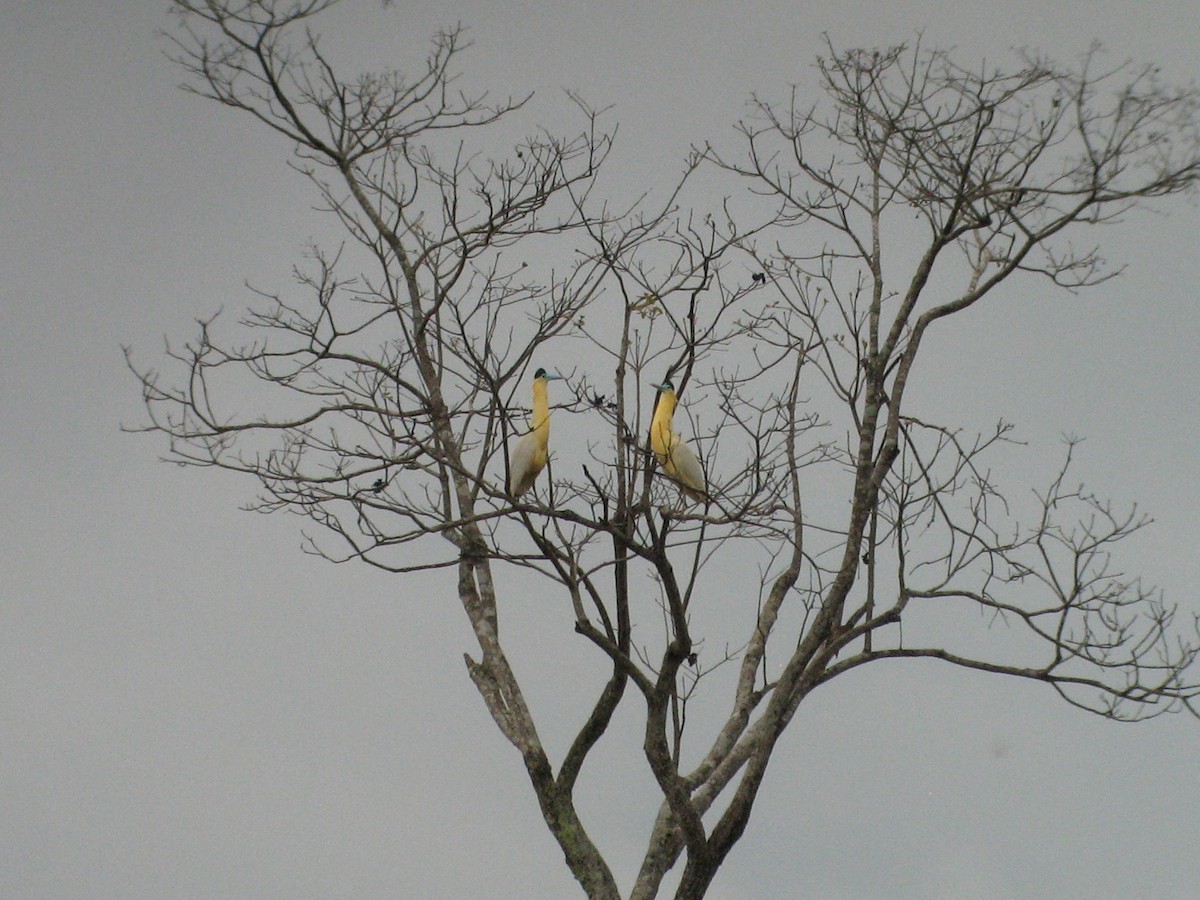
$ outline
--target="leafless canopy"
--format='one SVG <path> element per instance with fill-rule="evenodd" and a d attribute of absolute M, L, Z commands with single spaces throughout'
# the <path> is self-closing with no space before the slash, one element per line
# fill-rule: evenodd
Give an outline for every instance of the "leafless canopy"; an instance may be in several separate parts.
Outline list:
<path fill-rule="evenodd" d="M 500 730 L 521 754 L 546 822 L 590 897 L 618 897 L 617 880 L 578 816 L 572 793 L 586 760 L 624 699 L 645 705 L 644 757 L 664 796 L 631 897 L 652 898 L 677 860 L 686 860 L 677 896 L 700 897 L 745 827 L 777 740 L 812 690 L 863 663 L 915 656 L 1046 683 L 1072 703 L 1117 719 L 1195 708 L 1197 634 L 1156 591 L 1118 569 L 1111 549 L 1147 522 L 1071 482 L 1070 455 L 1030 508 L 992 482 L 988 456 L 1012 441 L 1007 424 L 981 437 L 919 417 L 905 398 L 926 333 L 1019 275 L 1043 275 L 1045 287 L 1083 288 L 1112 276 L 1084 229 L 1120 218 L 1150 198 L 1186 191 L 1200 175 L 1195 95 L 1160 86 L 1153 68 L 1103 67 L 1097 51 L 1073 71 L 1030 57 L 1011 72 L 964 68 L 945 54 L 920 47 L 837 51 L 818 61 L 824 99 L 814 107 L 757 98 L 734 152 L 698 147 L 666 198 L 616 210 L 596 186 L 613 138 L 600 115 L 579 100 L 580 131 L 566 138 L 541 130 L 496 147 L 529 98 L 495 100 L 457 88 L 461 30 L 442 33 L 417 71 L 340 76 L 309 23 L 334 0 L 174 0 L 181 23 L 172 47 L 192 91 L 250 115 L 291 142 L 294 161 L 353 240 L 336 253 L 312 248 L 288 293 L 266 293 L 234 330 L 207 320 L 191 343 L 169 349 L 166 374 L 136 366 L 153 430 L 170 437 L 170 459 L 254 475 L 263 510 L 291 509 L 317 524 L 307 548 L 336 560 L 357 559 L 396 573 L 449 567 L 479 648 L 465 665 Z M 573 610 L 575 634 L 608 677 L 568 751 L 550 759 L 503 646 L 494 570 L 501 564 L 545 580 Z M 531 364 L 552 347 L 579 360 L 554 406 L 573 443 L 534 490 L 515 501 L 505 492 L 508 443 L 522 431 Z M 693 504 L 658 472 L 646 438 L 655 382 L 671 377 L 683 400 L 676 421 L 703 459 L 711 498 Z M 960 648 L 912 624 L 967 609 L 985 612 Z M 724 719 L 707 736 L 687 727 L 689 702 L 727 689 Z M 689 211 L 685 197 L 698 179 L 730 197 L 717 209 Z M 709 572 L 719 569 L 759 589 L 715 597 Z M 720 602 L 727 617 L 696 616 Z"/>

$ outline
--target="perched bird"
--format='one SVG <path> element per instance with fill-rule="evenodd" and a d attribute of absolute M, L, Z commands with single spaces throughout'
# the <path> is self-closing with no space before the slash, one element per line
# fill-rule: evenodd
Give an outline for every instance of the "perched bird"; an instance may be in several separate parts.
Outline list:
<path fill-rule="evenodd" d="M 695 500 L 707 500 L 705 477 L 698 458 L 689 445 L 672 427 L 673 414 L 677 404 L 677 397 L 671 382 L 667 381 L 660 385 L 654 385 L 659 392 L 658 402 L 651 426 L 650 441 L 652 450 L 666 475 L 672 479 L 687 496 Z"/>
<path fill-rule="evenodd" d="M 514 498 L 519 497 L 532 487 L 538 475 L 547 464 L 550 423 L 547 382 L 563 377 L 556 374 L 547 373 L 545 369 L 539 368 L 535 373 L 533 383 L 533 408 L 530 430 L 515 441 L 510 452 L 510 468 L 509 491 Z"/>

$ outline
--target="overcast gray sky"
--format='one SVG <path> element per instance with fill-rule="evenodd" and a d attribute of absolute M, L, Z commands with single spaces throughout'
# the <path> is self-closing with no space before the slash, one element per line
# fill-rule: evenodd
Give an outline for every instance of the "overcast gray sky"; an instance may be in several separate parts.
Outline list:
<path fill-rule="evenodd" d="M 192 319 L 249 302 L 241 282 L 282 286 L 307 239 L 332 235 L 304 182 L 285 166 L 288 147 L 248 121 L 183 93 L 155 31 L 172 25 L 159 2 L 0 2 L 0 541 L 0 897 L 572 897 L 578 892 L 541 820 L 518 757 L 496 731 L 461 665 L 472 640 L 449 579 L 436 574 L 401 582 L 365 568 L 334 567 L 299 552 L 299 519 L 238 512 L 254 487 L 224 474 L 158 464 L 162 441 L 119 433 L 118 424 L 141 422 L 137 384 L 123 367 L 122 342 L 150 363 L 167 336 L 190 338 Z M 754 820 L 714 886 L 713 898 L 1099 898 L 1200 896 L 1200 726 L 1182 716 L 1122 727 L 1068 708 L 1048 690 L 933 666 L 896 666 L 843 677 L 810 698 L 776 756 Z M 1008 47 L 1027 45 L 1072 58 L 1098 38 L 1119 54 L 1157 63 L 1176 82 L 1196 78 L 1200 4 L 1171 2 L 771 2 L 469 3 L 348 0 L 324 30 L 367 68 L 413 61 L 434 30 L 462 20 L 477 43 L 464 60 L 468 81 L 504 93 L 537 90 L 551 113 L 560 87 L 579 89 L 597 105 L 613 102 L 621 130 L 615 162 L 635 189 L 671 178 L 691 142 L 727 138 L 751 90 L 780 97 L 792 82 L 811 88 L 824 31 L 840 46 L 893 44 L 923 31 L 925 44 L 956 47 L 961 60 L 1009 60 Z M 1198 206 L 1181 200 L 1102 235 L 1109 257 L 1129 263 L 1125 276 L 1081 296 L 1020 294 L 974 314 L 929 355 L 946 372 L 945 410 L 977 428 L 1005 416 L 1029 443 L 1030 481 L 1045 473 L 1062 431 L 1087 435 L 1080 471 L 1091 484 L 1156 516 L 1157 526 L 1125 547 L 1127 564 L 1197 611 L 1197 350 Z M 618 739 L 585 774 L 584 811 L 624 885 L 630 884 L 644 843 L 647 775 Z M 519 670 L 551 734 L 564 670 L 579 650 L 568 633 L 548 635 L 542 609 L 515 602 L 508 608 Z"/>

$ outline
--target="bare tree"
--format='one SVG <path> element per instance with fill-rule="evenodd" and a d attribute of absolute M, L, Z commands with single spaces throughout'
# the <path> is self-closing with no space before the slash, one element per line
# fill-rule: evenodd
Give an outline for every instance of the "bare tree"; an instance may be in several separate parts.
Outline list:
<path fill-rule="evenodd" d="M 652 898 L 679 859 L 686 859 L 677 897 L 701 897 L 745 828 L 777 741 L 813 689 L 862 664 L 915 656 L 1046 683 L 1072 703 L 1112 718 L 1139 719 L 1194 705 L 1200 687 L 1190 673 L 1200 641 L 1156 591 L 1117 569 L 1110 551 L 1147 521 L 1070 484 L 1071 452 L 1032 510 L 1018 510 L 989 474 L 988 456 L 1012 440 L 1007 424 L 979 437 L 919 416 L 906 396 L 926 332 L 1020 276 L 1075 290 L 1110 278 L 1097 250 L 1079 250 L 1083 228 L 1117 220 L 1148 199 L 1191 189 L 1200 173 L 1195 95 L 1158 85 L 1153 69 L 1103 69 L 1095 51 L 1076 72 L 1030 57 L 1015 72 L 963 69 L 944 53 L 919 48 L 837 52 L 819 61 L 825 103 L 815 108 L 757 100 L 736 154 L 698 148 L 663 201 L 614 210 L 595 187 L 612 140 L 599 115 L 580 100 L 581 132 L 567 139 L 540 130 L 493 157 L 474 141 L 520 114 L 526 99 L 490 100 L 455 87 L 461 31 L 439 34 L 423 69 L 341 78 L 308 22 L 334 0 L 174 0 L 183 25 L 173 44 L 192 91 L 251 115 L 292 142 L 294 161 L 354 241 L 334 254 L 314 248 L 298 271 L 295 296 L 266 292 L 230 338 L 210 319 L 191 343 L 169 350 L 170 375 L 136 366 L 153 430 L 168 435 L 172 460 L 246 473 L 259 480 L 261 510 L 294 510 L 321 526 L 306 547 L 333 560 L 357 559 L 398 574 L 448 567 L 479 647 L 465 665 L 499 729 L 521 755 L 546 822 L 589 897 L 619 897 L 617 880 L 575 809 L 575 782 L 622 701 L 644 704 L 644 758 L 664 798 L 630 897 Z M 550 759 L 502 642 L 494 567 L 513 566 L 556 587 L 607 680 L 562 759 Z M 507 493 L 508 448 L 521 426 L 531 364 L 550 341 L 567 343 L 588 364 L 569 374 L 555 410 L 587 438 L 587 461 L 553 470 L 518 500 Z M 664 475 L 646 437 L 655 382 L 671 379 L 682 400 L 675 422 L 703 461 L 707 495 L 695 501 Z M 696 612 L 713 601 L 705 574 L 715 565 L 753 577 L 733 633 L 696 632 Z M 982 627 L 961 648 L 910 623 L 917 608 L 983 610 Z M 684 198 L 696 177 L 727 184 L 730 198 L 718 209 L 690 211 Z M 716 730 L 694 735 L 690 707 L 729 690 Z M 254 415 L 232 413 L 239 376 L 262 389 Z"/>

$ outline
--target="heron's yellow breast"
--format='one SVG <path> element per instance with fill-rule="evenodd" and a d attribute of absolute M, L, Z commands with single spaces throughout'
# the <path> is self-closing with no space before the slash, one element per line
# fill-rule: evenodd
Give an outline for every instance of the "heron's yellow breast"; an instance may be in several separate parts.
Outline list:
<path fill-rule="evenodd" d="M 664 391 L 660 394 L 657 408 L 652 422 L 650 438 L 652 451 L 657 455 L 660 465 L 668 466 L 672 450 L 679 438 L 674 434 L 672 427 L 673 414 L 677 401 L 673 392 Z"/>

